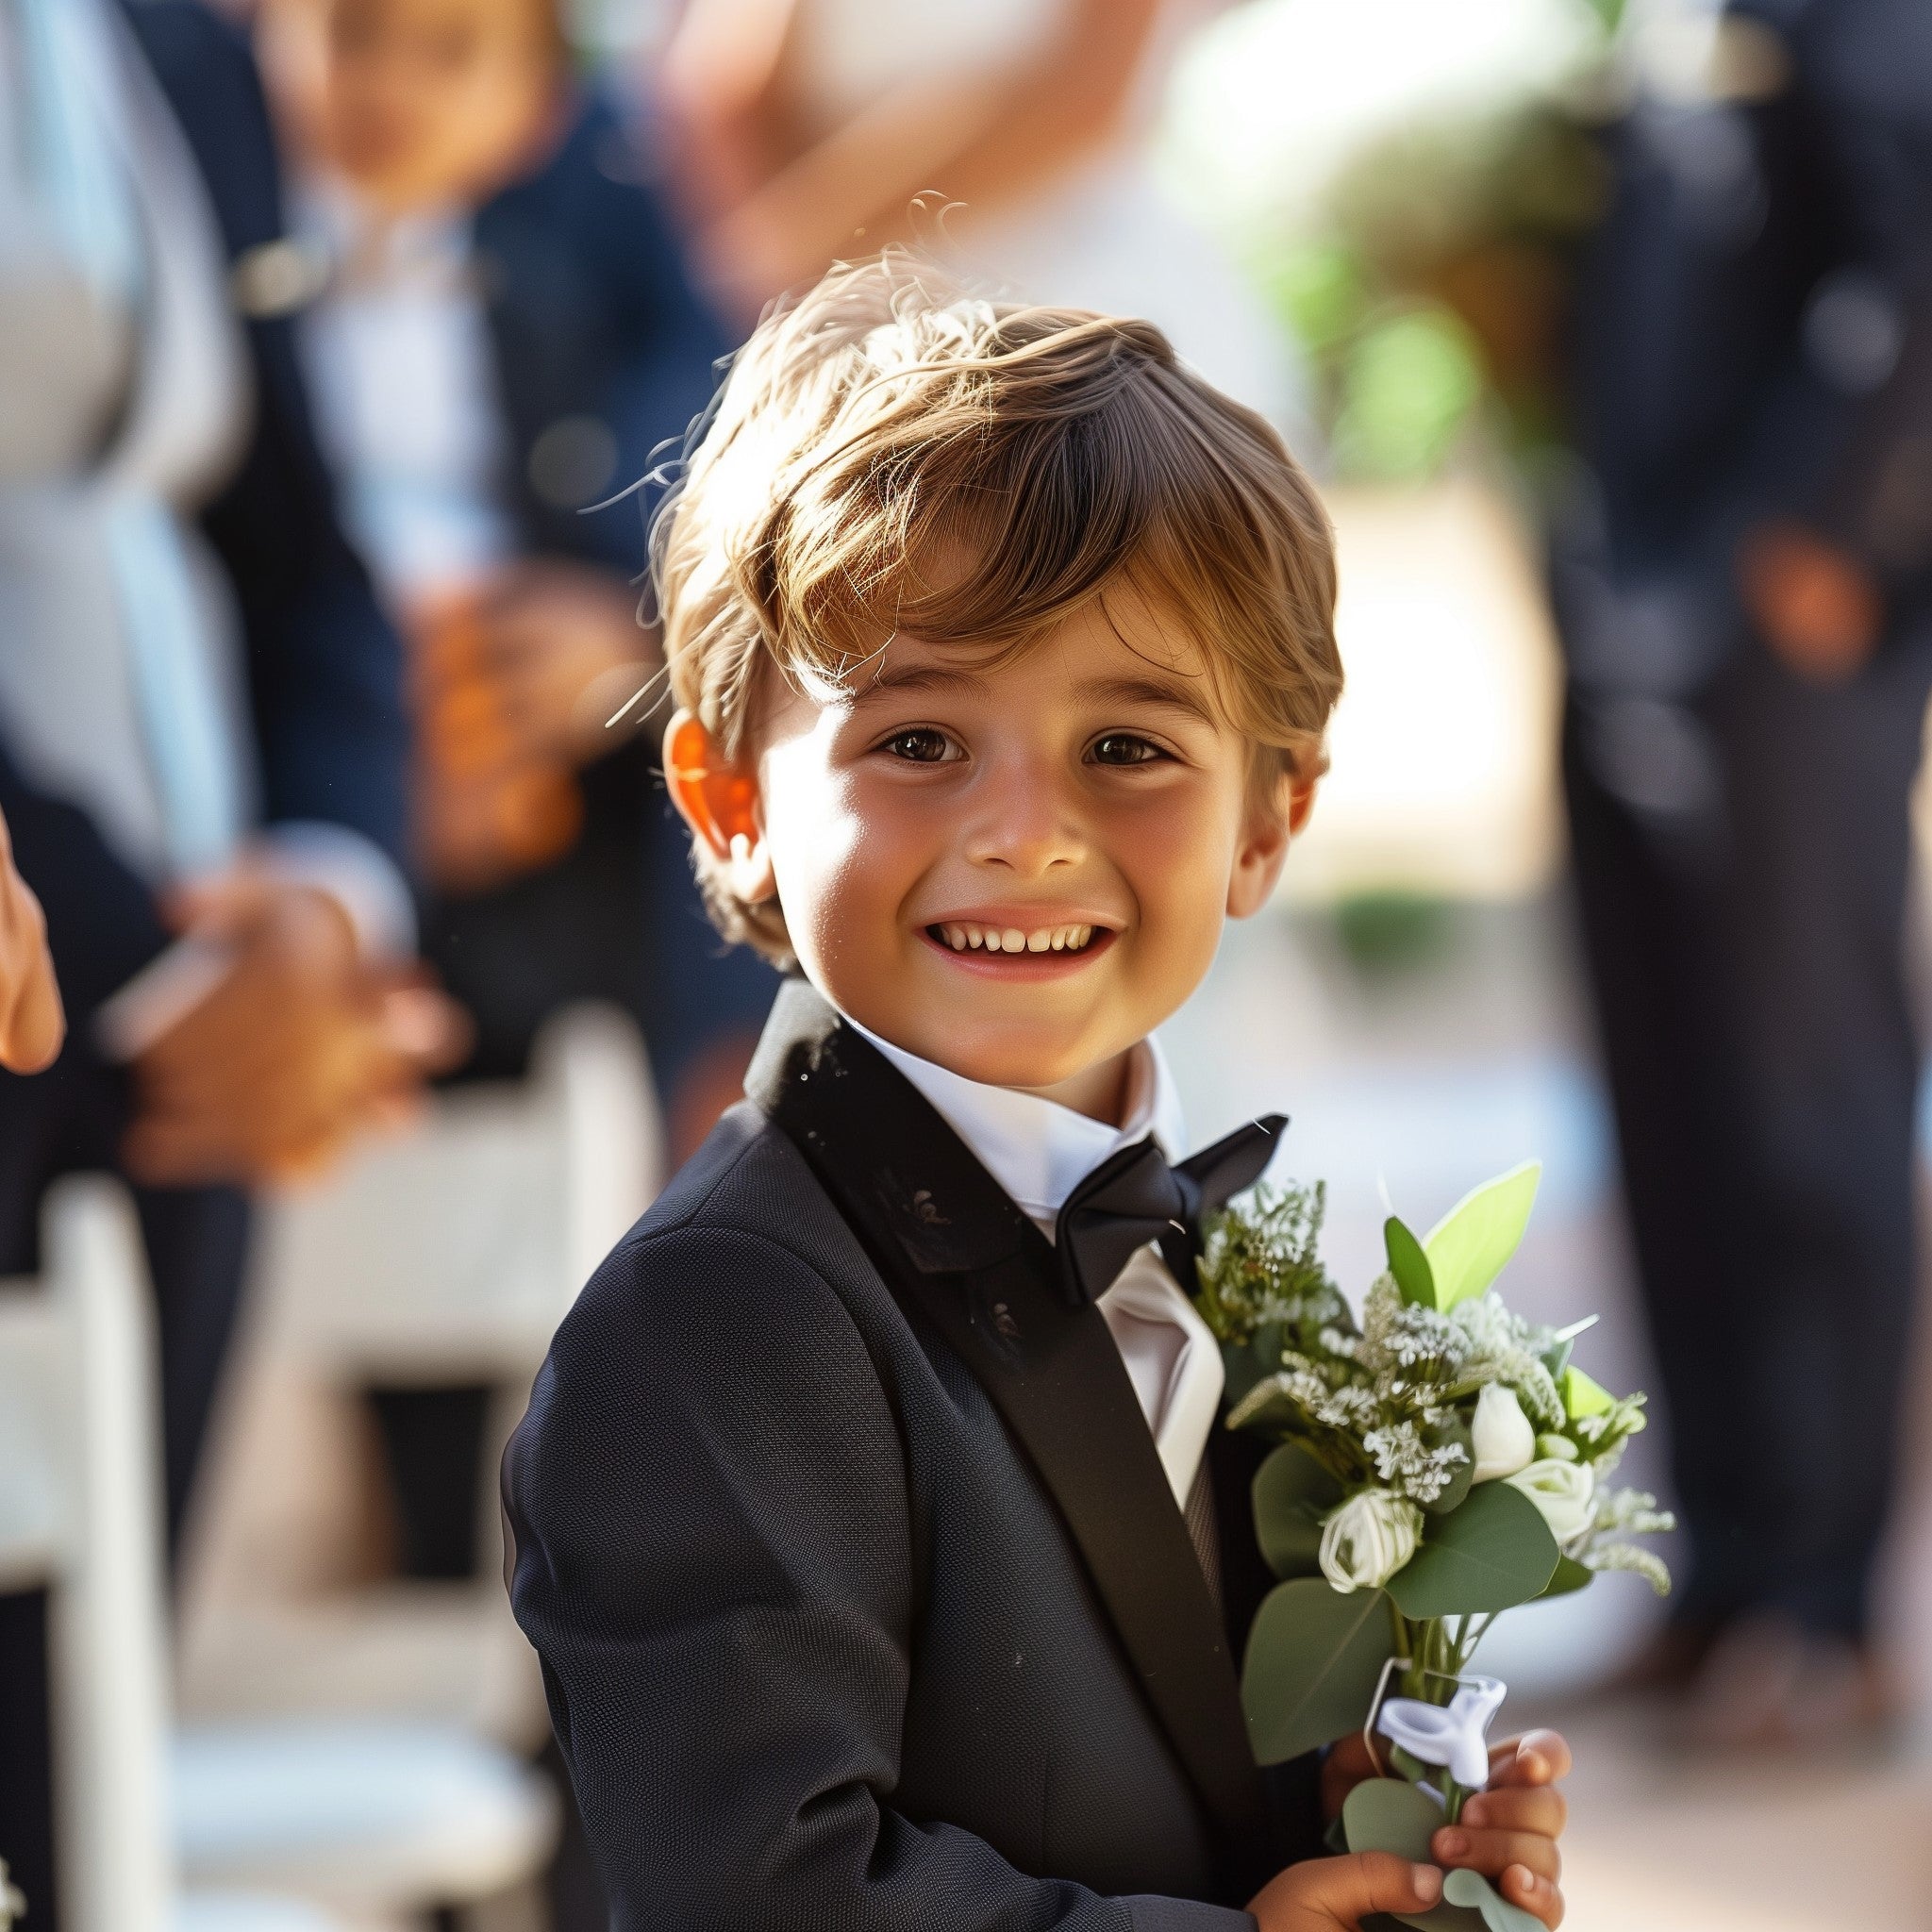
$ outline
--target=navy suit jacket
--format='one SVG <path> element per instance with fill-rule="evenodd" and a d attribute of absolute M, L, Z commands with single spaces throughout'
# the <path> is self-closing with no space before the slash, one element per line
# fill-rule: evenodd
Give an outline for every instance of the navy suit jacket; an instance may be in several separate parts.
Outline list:
<path fill-rule="evenodd" d="M 1794 517 L 1823 530 L 1861 560 L 1891 594 L 1895 614 L 1909 617 L 1932 577 L 1932 11 L 1919 0 L 1734 0 L 1729 12 L 1776 43 L 1784 74 L 1764 97 L 1731 103 L 1640 102 L 1606 141 L 1613 193 L 1578 279 L 1576 389 L 1577 441 L 1598 482 L 1600 552 L 1616 573 L 1675 572 L 1700 580 L 1716 608 L 1727 605 L 1733 550 L 1744 528 L 1768 517 Z"/>
<path fill-rule="evenodd" d="M 648 489 L 604 508 L 597 508 L 677 455 L 686 430 L 710 401 L 728 345 L 721 325 L 691 286 L 682 250 L 648 181 L 649 162 L 625 122 L 598 95 L 580 99 L 563 141 L 539 171 L 499 192 L 475 216 L 475 242 L 510 447 L 509 498 L 524 545 L 531 553 L 574 556 L 636 577 L 644 565 L 643 517 L 659 492 Z"/>
<path fill-rule="evenodd" d="M 403 850 L 408 736 L 399 642 L 376 606 L 363 569 L 341 534 L 309 417 L 287 318 L 246 324 L 256 389 L 254 431 L 240 468 L 204 515 L 205 529 L 231 578 L 244 625 L 247 676 L 268 819 L 330 821 L 358 831 L 399 860 Z M 130 0 L 126 15 L 197 160 L 231 260 L 283 234 L 277 158 L 258 75 L 243 38 L 194 0 Z M 77 1051 L 86 1051 L 86 1021 L 97 1004 L 163 949 L 169 939 L 146 885 L 112 852 L 84 811 L 26 786 L 0 745 L 0 804 L 12 828 L 20 869 L 42 897 Z"/>
<path fill-rule="evenodd" d="M 1096 1307 L 1068 1307 L 1047 1241 L 914 1089 L 801 980 L 782 991 L 739 1106 L 596 1274 L 560 1330 L 504 1465 L 516 1614 L 541 1658 L 555 1725 L 620 1932 L 1254 1932 L 1241 1903 L 1282 1862 L 1318 1851 L 1310 1758 L 1263 1779 L 1247 1741 L 1232 1663 L 1267 1579 L 1250 1525 L 1244 1439 L 1218 1429 L 1209 1472 L 1224 1539 L 1224 1605 L 1217 1610 L 1119 1354 Z"/>

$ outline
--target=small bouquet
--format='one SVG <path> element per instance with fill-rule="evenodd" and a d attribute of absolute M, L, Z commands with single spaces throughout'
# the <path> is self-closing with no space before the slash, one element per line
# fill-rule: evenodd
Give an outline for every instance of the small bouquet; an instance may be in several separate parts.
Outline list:
<path fill-rule="evenodd" d="M 1231 1427 L 1258 1430 L 1276 1442 L 1253 1483 L 1254 1518 L 1261 1551 L 1279 1581 L 1255 1617 L 1244 1661 L 1241 1696 L 1257 1760 L 1275 1764 L 1358 1730 L 1383 1774 L 1356 1788 L 1339 1823 L 1347 1850 L 1388 1850 L 1425 1861 L 1431 1836 L 1488 1777 L 1487 1731 L 1506 1687 L 1468 1669 L 1479 1641 L 1503 1610 L 1586 1587 L 1601 1571 L 1630 1570 L 1667 1591 L 1665 1566 L 1628 1538 L 1674 1526 L 1650 1495 L 1609 1484 L 1624 1443 L 1644 1425 L 1643 1395 L 1613 1396 L 1571 1361 L 1574 1341 L 1596 1317 L 1554 1330 L 1512 1315 L 1491 1286 L 1522 1241 L 1541 1171 L 1531 1161 L 1474 1191 L 1422 1241 L 1392 1215 L 1385 1224 L 1388 1267 L 1368 1291 L 1360 1324 L 1317 1257 L 1324 1189 L 1260 1190 L 1209 1227 L 1196 1306 L 1223 1346 Z M 1540 1932 L 1540 1922 L 1504 1900 L 1478 1874 L 1447 1873 L 1442 1905 L 1403 1923 L 1440 1932 Z"/>

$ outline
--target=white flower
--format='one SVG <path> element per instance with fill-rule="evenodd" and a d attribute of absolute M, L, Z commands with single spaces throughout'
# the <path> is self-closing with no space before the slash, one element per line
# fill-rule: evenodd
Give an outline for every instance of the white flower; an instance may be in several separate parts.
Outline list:
<path fill-rule="evenodd" d="M 1423 1527 L 1423 1514 L 1413 1504 L 1387 1490 L 1373 1489 L 1357 1492 L 1335 1509 L 1325 1521 L 1318 1559 L 1324 1574 L 1337 1591 L 1346 1593 L 1359 1588 L 1376 1589 L 1406 1565 L 1416 1550 Z"/>
<path fill-rule="evenodd" d="M 1474 1480 L 1478 1483 L 1515 1475 L 1536 1459 L 1536 1435 L 1513 1390 L 1500 1383 L 1487 1383 L 1480 1390 L 1472 1424 L 1472 1442 L 1474 1457 Z"/>
<path fill-rule="evenodd" d="M 1566 1544 L 1592 1526 L 1594 1474 L 1588 1464 L 1546 1458 L 1533 1462 L 1507 1480 L 1537 1507 L 1558 1544 Z"/>

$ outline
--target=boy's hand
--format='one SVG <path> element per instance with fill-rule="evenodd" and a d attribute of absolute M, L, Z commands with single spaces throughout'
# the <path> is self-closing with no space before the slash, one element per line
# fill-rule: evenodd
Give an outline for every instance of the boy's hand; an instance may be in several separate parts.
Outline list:
<path fill-rule="evenodd" d="M 1490 1787 L 1466 1801 L 1457 1825 L 1440 1828 L 1432 1840 L 1431 1852 L 1441 1865 L 1468 1867 L 1491 1879 L 1506 1899 L 1539 1917 L 1552 1929 L 1561 1923 L 1565 1905 L 1558 1885 L 1560 1857 L 1556 1841 L 1563 1829 L 1568 1807 L 1554 1784 L 1571 1769 L 1572 1756 L 1566 1741 L 1554 1730 L 1539 1730 L 1491 1747 Z M 1328 1754 L 1323 1772 L 1324 1813 L 1330 1820 L 1339 1815 L 1348 1791 L 1375 1771 L 1359 1736 L 1341 1740 Z"/>
<path fill-rule="evenodd" d="M 1362 1918 L 1377 1913 L 1426 1911 L 1441 1900 L 1442 1873 L 1432 1864 L 1415 1864 L 1391 1853 L 1373 1852 L 1302 1861 L 1282 1872 L 1250 1901 L 1247 1909 L 1257 1919 L 1260 1932 L 1357 1932 Z"/>
<path fill-rule="evenodd" d="M 1556 1928 L 1563 1918 L 1564 1901 L 1557 1884 L 1561 1863 L 1557 1842 L 1567 1818 L 1567 1804 L 1554 1784 L 1571 1769 L 1572 1756 L 1565 1740 L 1554 1730 L 1539 1730 L 1491 1747 L 1490 1786 L 1465 1802 L 1457 1824 L 1438 1829 L 1430 1844 L 1435 1858 L 1445 1867 L 1461 1866 L 1479 1872 L 1494 1883 L 1504 1897 Z"/>

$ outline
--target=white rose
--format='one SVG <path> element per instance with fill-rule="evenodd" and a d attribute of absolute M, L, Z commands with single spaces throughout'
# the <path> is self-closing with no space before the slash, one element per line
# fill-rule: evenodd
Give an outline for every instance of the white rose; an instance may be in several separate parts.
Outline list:
<path fill-rule="evenodd" d="M 1423 1515 L 1416 1506 L 1389 1490 L 1374 1489 L 1357 1492 L 1340 1505 L 1325 1521 L 1318 1559 L 1324 1574 L 1336 1591 L 1346 1593 L 1359 1588 L 1377 1589 L 1412 1557 L 1423 1531 Z"/>
<path fill-rule="evenodd" d="M 1532 1462 L 1536 1455 L 1536 1435 L 1513 1390 L 1503 1384 L 1488 1383 L 1480 1390 L 1472 1424 L 1474 1483 L 1513 1476 Z"/>
<path fill-rule="evenodd" d="M 1589 1528 L 1592 1521 L 1593 1472 L 1588 1464 L 1546 1458 L 1533 1462 L 1507 1480 L 1539 1508 L 1558 1545 L 1566 1545 Z"/>

